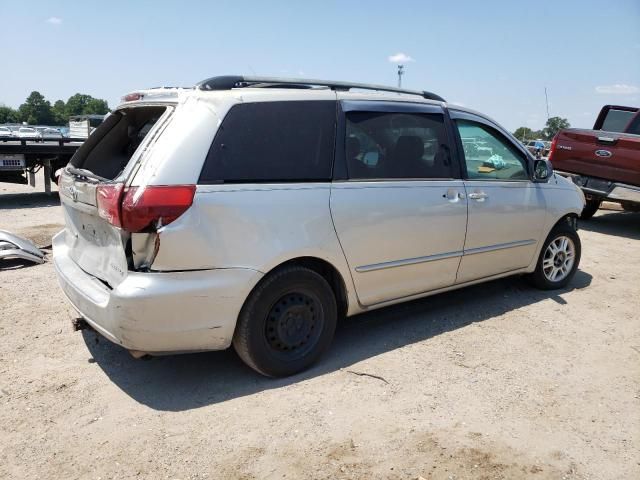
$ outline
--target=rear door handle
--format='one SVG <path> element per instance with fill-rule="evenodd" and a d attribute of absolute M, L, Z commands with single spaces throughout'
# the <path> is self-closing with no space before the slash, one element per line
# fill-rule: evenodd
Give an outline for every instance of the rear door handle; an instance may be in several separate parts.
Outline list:
<path fill-rule="evenodd" d="M 468 198 L 482 202 L 487 198 L 490 196 L 484 192 L 473 192 L 468 194 Z"/>

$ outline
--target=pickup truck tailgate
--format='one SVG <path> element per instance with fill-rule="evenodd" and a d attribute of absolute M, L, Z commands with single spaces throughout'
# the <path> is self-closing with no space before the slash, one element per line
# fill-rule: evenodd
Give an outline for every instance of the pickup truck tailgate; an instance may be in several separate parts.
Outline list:
<path fill-rule="evenodd" d="M 570 129 L 559 132 L 552 160 L 554 168 L 563 171 L 635 185 L 640 185 L 640 136 L 591 130 Z"/>

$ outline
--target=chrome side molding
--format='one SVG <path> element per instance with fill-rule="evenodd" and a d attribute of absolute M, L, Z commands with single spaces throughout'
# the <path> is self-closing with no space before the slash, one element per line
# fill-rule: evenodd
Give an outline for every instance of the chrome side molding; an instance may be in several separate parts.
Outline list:
<path fill-rule="evenodd" d="M 451 252 L 420 257 L 392 261 L 356 267 L 355 271 L 361 273 L 396 267 L 416 264 L 462 256 L 464 252 L 460 251 L 454 251 L 456 252 Z"/>
<path fill-rule="evenodd" d="M 398 260 L 356 267 L 355 272 L 362 273 L 384 269 L 429 262 L 449 258 L 460 257 L 466 255 L 471 255 L 493 251 L 531 245 L 537 242 L 533 239 L 518 241 L 475 248 L 462 251 L 457 251 L 420 257 Z"/>

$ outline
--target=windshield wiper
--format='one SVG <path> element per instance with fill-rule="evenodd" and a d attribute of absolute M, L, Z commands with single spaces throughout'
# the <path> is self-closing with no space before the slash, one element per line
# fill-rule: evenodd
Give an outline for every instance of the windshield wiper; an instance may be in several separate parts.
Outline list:
<path fill-rule="evenodd" d="M 111 181 L 104 177 L 99 176 L 88 170 L 84 169 L 80 169 L 72 166 L 68 166 L 66 170 L 73 175 L 80 178 L 84 178 L 88 180 L 92 180 L 100 182 L 107 181 Z"/>

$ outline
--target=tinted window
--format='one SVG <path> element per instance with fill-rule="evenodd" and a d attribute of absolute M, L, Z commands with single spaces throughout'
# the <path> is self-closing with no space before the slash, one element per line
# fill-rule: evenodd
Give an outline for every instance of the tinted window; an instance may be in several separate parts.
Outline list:
<path fill-rule="evenodd" d="M 468 179 L 524 180 L 528 179 L 526 158 L 510 141 L 497 131 L 480 123 L 462 120 L 456 122 L 461 137 L 474 140 L 472 141 L 462 142 L 467 170 Z"/>
<path fill-rule="evenodd" d="M 387 113 L 368 112 L 347 112 L 345 150 L 349 179 L 420 178 L 452 178 L 451 163 L 442 114 Z"/>
<path fill-rule="evenodd" d="M 206 160 L 200 179 L 201 183 L 224 182 L 309 181 L 327 181 L 331 179 L 335 130 L 336 101 L 291 101 L 238 104 L 231 109 L 220 126 Z"/>
<path fill-rule="evenodd" d="M 626 111 L 611 109 L 608 112 L 606 117 L 601 128 L 601 130 L 613 132 L 624 132 L 627 125 L 635 114 L 635 112 Z"/>
<path fill-rule="evenodd" d="M 638 114 L 634 119 L 629 126 L 627 130 L 627 133 L 638 135 L 640 135 L 640 114 Z"/>

